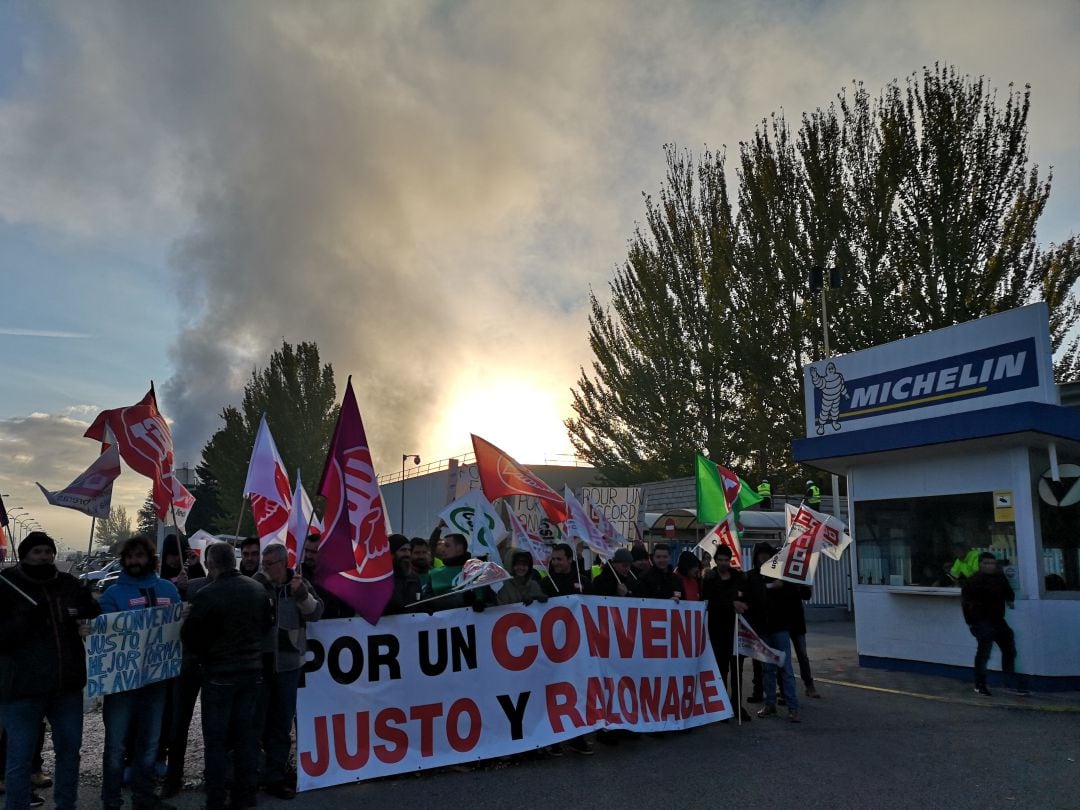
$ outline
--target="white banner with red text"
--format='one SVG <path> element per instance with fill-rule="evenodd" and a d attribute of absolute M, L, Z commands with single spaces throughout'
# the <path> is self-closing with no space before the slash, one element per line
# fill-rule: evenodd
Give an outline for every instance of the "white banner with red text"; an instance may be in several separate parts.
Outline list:
<path fill-rule="evenodd" d="M 317 622 L 308 625 L 308 660 L 298 697 L 297 724 L 298 790 L 305 790 L 513 754 L 563 742 L 601 728 L 651 732 L 684 729 L 730 718 L 733 714 L 707 635 L 704 603 L 570 595 L 541 604 L 503 606 L 476 613 L 469 608 L 385 617 L 374 627 L 357 618 Z"/>

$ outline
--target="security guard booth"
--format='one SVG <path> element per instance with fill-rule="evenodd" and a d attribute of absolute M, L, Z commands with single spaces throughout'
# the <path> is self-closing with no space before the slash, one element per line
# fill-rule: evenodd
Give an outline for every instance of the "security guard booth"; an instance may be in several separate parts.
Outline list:
<path fill-rule="evenodd" d="M 794 460 L 846 476 L 854 553 L 851 558 L 858 654 L 861 664 L 970 677 L 976 644 L 963 620 L 960 603 L 961 562 L 973 551 L 990 551 L 997 556 L 1018 597 L 1005 618 L 1014 630 L 1018 649 L 1017 670 L 1026 674 L 1033 689 L 1080 689 L 1080 411 L 1061 406 L 1053 377 L 1047 306 L 1040 303 L 805 366 L 806 437 L 793 441 Z M 1000 654 L 995 646 L 989 669 L 1000 669 Z"/>

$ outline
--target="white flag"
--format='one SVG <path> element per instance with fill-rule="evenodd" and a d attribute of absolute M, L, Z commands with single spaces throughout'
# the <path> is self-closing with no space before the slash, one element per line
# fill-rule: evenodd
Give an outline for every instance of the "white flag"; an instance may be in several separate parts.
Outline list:
<path fill-rule="evenodd" d="M 550 557 L 550 549 L 539 539 L 529 534 L 511 506 L 506 506 L 508 521 L 510 525 L 511 543 L 512 547 L 529 552 L 535 568 L 546 568 Z"/>
<path fill-rule="evenodd" d="M 74 509 L 92 517 L 107 517 L 110 511 L 113 482 L 121 473 L 119 450 L 114 442 L 80 475 L 64 489 L 54 492 L 47 490 L 39 483 L 37 484 L 48 502 L 53 505 Z"/>
<path fill-rule="evenodd" d="M 741 544 L 733 511 L 729 512 L 724 519 L 710 530 L 696 546 L 703 551 L 709 553 L 715 560 L 717 548 L 723 546 L 732 550 L 731 567 L 742 571 L 743 566 Z"/>
<path fill-rule="evenodd" d="M 506 529 L 493 506 L 486 498 L 481 490 L 477 489 L 467 492 L 444 509 L 439 516 L 453 532 L 463 534 L 468 540 L 468 551 L 474 557 L 488 556 L 490 560 L 499 560 L 497 544 L 507 535 Z"/>
<path fill-rule="evenodd" d="M 738 628 L 737 651 L 740 656 L 748 657 L 765 663 L 783 666 L 787 656 L 787 652 L 777 650 L 768 646 L 753 629 L 742 615 L 738 615 Z"/>
<path fill-rule="evenodd" d="M 249 465 L 243 496 L 249 497 L 262 549 L 274 542 L 285 544 L 287 538 L 289 517 L 291 512 L 292 495 L 286 471 L 266 422 L 265 413 L 261 419 Z"/>
<path fill-rule="evenodd" d="M 198 530 L 188 538 L 188 542 L 189 548 L 201 559 L 206 548 L 210 543 L 219 542 L 219 538 L 203 530 Z"/>
<path fill-rule="evenodd" d="M 812 585 L 819 559 L 819 553 L 823 553 L 833 559 L 838 559 L 852 539 L 845 531 L 845 524 L 838 519 L 803 505 L 797 509 L 788 505 L 785 510 L 788 530 L 784 546 L 775 556 L 761 566 L 760 570 L 763 575 L 803 585 Z"/>
<path fill-rule="evenodd" d="M 186 521 L 195 503 L 195 498 L 180 482 L 173 474 L 171 481 L 172 497 L 172 504 L 169 511 L 166 515 L 166 525 L 176 525 L 180 532 L 186 534 Z"/>
<path fill-rule="evenodd" d="M 501 583 L 511 578 L 511 574 L 495 562 L 470 559 L 464 563 L 461 571 L 454 580 L 451 591 L 456 592 L 474 589 L 485 586 L 492 586 L 493 590 L 497 591 L 501 589 Z"/>
<path fill-rule="evenodd" d="M 608 560 L 613 556 L 616 549 L 604 536 L 600 529 L 589 518 L 584 508 L 574 495 L 569 486 L 564 486 L 564 498 L 570 514 L 564 522 L 567 537 L 583 541 L 594 552 L 603 560 Z"/>
<path fill-rule="evenodd" d="M 584 505 L 588 507 L 588 513 L 609 545 L 615 548 L 626 547 L 628 543 L 627 539 L 619 532 L 611 521 L 604 515 L 603 510 L 596 506 L 586 492 L 583 491 Z"/>
<path fill-rule="evenodd" d="M 312 503 L 301 482 L 301 472 L 298 467 L 296 485 L 293 493 L 290 517 L 285 544 L 288 550 L 290 567 L 296 567 L 303 560 L 303 547 L 310 529 L 318 530 L 321 534 L 321 523 L 315 515 Z"/>

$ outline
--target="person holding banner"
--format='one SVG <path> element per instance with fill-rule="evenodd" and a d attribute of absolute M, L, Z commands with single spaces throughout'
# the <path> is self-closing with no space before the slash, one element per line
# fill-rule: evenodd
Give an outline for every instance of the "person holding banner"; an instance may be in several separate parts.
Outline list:
<path fill-rule="evenodd" d="M 42 721 L 47 718 L 51 727 L 55 757 L 54 806 L 60 810 L 71 810 L 76 806 L 83 721 L 83 693 L 87 680 L 85 650 L 81 638 L 90 628 L 78 623 L 102 613 L 88 588 L 70 574 L 55 570 L 56 543 L 44 532 L 36 531 L 28 533 L 17 548 L 18 564 L 0 572 L 0 716 L 0 720 L 9 737 L 6 760 L 6 806 L 12 810 L 24 810 L 31 806 L 31 762 L 36 751 Z"/>
<path fill-rule="evenodd" d="M 443 563 L 440 567 L 432 568 L 427 589 L 423 594 L 425 600 L 434 597 L 443 597 L 427 604 L 429 610 L 446 610 L 471 605 L 475 611 L 482 612 L 486 605 L 486 599 L 489 591 L 486 587 L 481 589 L 451 592 L 457 582 L 464 565 L 469 560 L 467 539 L 464 535 L 457 533 L 447 533 L 439 539 L 436 548 L 436 556 Z"/>
<path fill-rule="evenodd" d="M 676 574 L 672 572 L 670 565 L 670 549 L 665 543 L 658 543 L 654 547 L 651 557 L 651 567 L 644 573 L 639 576 L 632 590 L 635 596 L 654 599 L 673 599 L 677 602 L 682 596 L 682 585 Z"/>
<path fill-rule="evenodd" d="M 707 604 L 708 631 L 716 660 L 729 694 L 738 705 L 742 721 L 747 722 L 752 718 L 741 704 L 742 665 L 745 658 L 735 655 L 735 618 L 748 610 L 746 591 L 746 579 L 743 572 L 731 568 L 732 548 L 720 544 L 715 551 L 715 567 L 705 573 L 702 585 L 702 598 Z"/>
<path fill-rule="evenodd" d="M 520 603 L 527 606 L 535 601 L 543 603 L 547 601 L 548 597 L 533 573 L 533 560 L 530 552 L 522 550 L 516 550 L 511 554 L 510 569 L 512 578 L 504 582 L 497 595 L 497 604 L 502 605 Z"/>
<path fill-rule="evenodd" d="M 130 760 L 133 771 L 133 806 L 138 810 L 172 807 L 159 800 L 154 791 L 156 775 L 155 768 L 167 693 L 171 687 L 171 681 L 157 681 L 137 688 L 105 695 L 103 699 L 102 715 L 105 731 L 102 771 L 101 800 L 107 810 L 121 807 L 125 762 Z M 103 613 L 141 610 L 180 603 L 177 587 L 157 574 L 158 559 L 154 543 L 144 536 L 135 536 L 124 542 L 120 552 L 121 572 L 117 581 L 99 598 Z M 134 750 L 129 750 L 129 739 Z"/>
<path fill-rule="evenodd" d="M 543 579 L 542 586 L 549 597 L 582 594 L 588 586 L 591 580 L 587 573 L 582 575 L 574 559 L 574 551 L 568 543 L 558 543 L 553 546 L 548 566 L 548 576 Z"/>
<path fill-rule="evenodd" d="M 408 538 L 400 534 L 392 534 L 388 537 L 391 552 L 394 556 L 394 572 L 393 576 L 394 584 L 392 595 L 384 610 L 384 615 L 393 615 L 409 612 L 409 606 L 420 600 L 421 592 L 421 585 L 419 577 L 412 571 L 412 555 L 411 548 Z"/>
<path fill-rule="evenodd" d="M 231 801 L 234 808 L 255 806 L 258 756 L 258 729 L 255 710 L 258 689 L 261 684 L 263 639 L 274 624 L 274 606 L 264 587 L 237 571 L 233 545 L 225 542 L 209 544 L 203 554 L 210 582 L 192 597 L 190 614 L 181 628 L 181 639 L 185 649 L 195 655 L 202 668 L 202 726 L 204 742 L 205 778 L 208 810 L 223 810 L 226 806 L 226 751 L 229 744 L 233 746 L 235 770 Z"/>
<path fill-rule="evenodd" d="M 265 783 L 267 793 L 278 798 L 293 799 L 296 789 L 287 781 L 287 768 L 291 744 L 290 735 L 296 711 L 297 692 L 307 647 L 306 624 L 321 619 L 324 607 L 309 583 L 288 566 L 288 549 L 281 543 L 271 542 L 262 553 L 262 569 L 253 579 L 265 588 L 274 605 L 275 622 L 264 642 L 264 669 L 257 716 L 262 722 L 262 738 L 266 761 Z"/>
<path fill-rule="evenodd" d="M 592 595 L 609 596 L 628 596 L 633 582 L 630 570 L 633 559 L 629 550 L 621 548 L 616 550 L 612 558 L 603 568 L 599 575 L 592 580 L 590 591 Z"/>

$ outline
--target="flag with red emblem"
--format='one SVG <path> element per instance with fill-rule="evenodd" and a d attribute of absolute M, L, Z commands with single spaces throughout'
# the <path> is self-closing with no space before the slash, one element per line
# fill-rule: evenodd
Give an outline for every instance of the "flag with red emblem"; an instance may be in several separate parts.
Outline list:
<path fill-rule="evenodd" d="M 267 424 L 265 414 L 261 418 L 249 465 L 243 495 L 249 498 L 262 550 L 274 542 L 285 545 L 292 502 L 291 488 L 285 468 Z"/>
<path fill-rule="evenodd" d="M 533 473 L 497 447 L 476 435 L 471 435 L 481 486 L 488 500 L 493 501 L 498 498 L 513 495 L 523 495 L 536 497 L 550 520 L 555 523 L 563 522 L 568 515 L 567 505 L 559 494 Z"/>
<path fill-rule="evenodd" d="M 393 586 L 393 556 L 390 551 L 386 527 L 385 510 L 350 376 L 347 385 L 318 492 L 327 500 L 324 518 L 325 528 L 316 566 L 316 582 L 351 606 L 371 624 L 376 624 L 392 594 Z"/>

